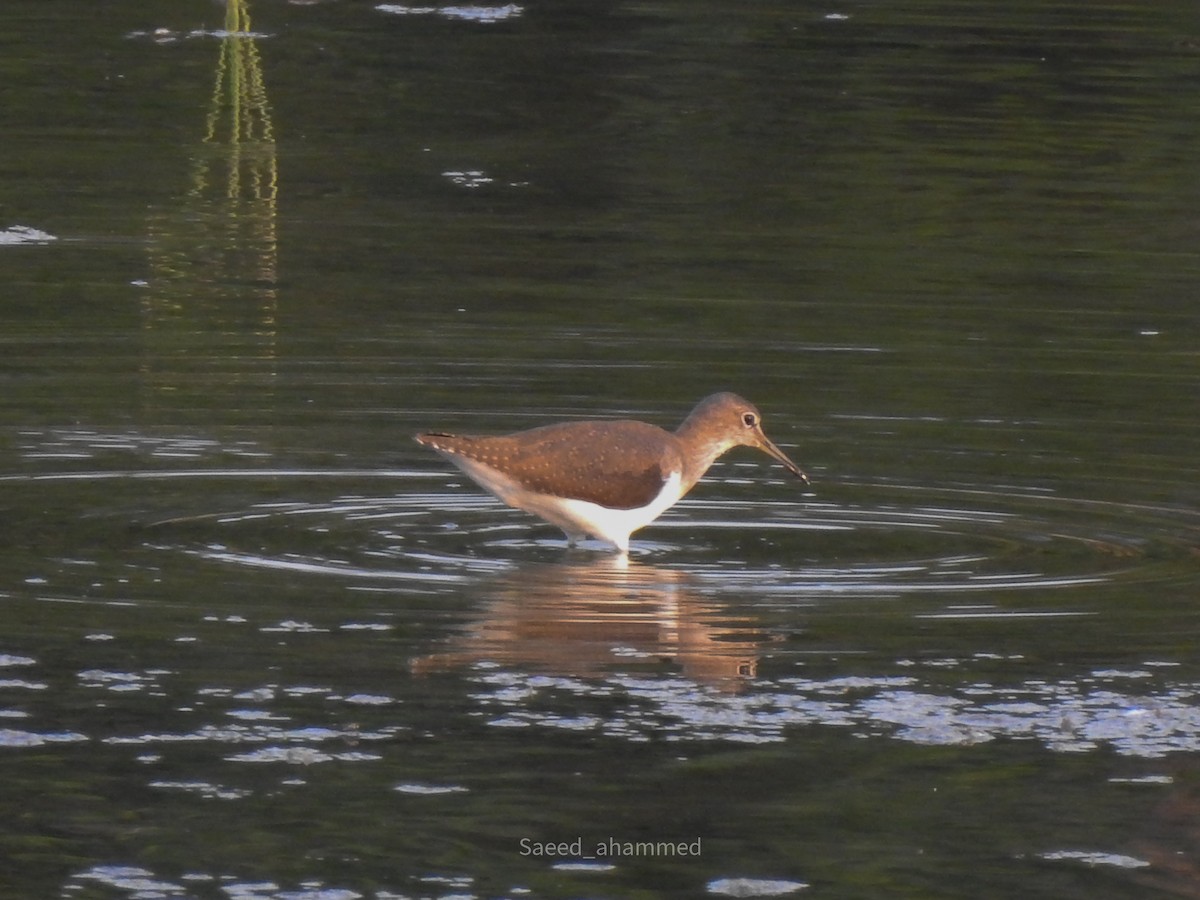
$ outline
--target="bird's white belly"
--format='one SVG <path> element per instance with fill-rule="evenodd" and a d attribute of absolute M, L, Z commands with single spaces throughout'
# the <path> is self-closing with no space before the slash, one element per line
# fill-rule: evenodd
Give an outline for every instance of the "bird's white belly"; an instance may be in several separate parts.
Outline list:
<path fill-rule="evenodd" d="M 629 509 L 613 509 L 587 501 L 554 497 L 542 494 L 529 494 L 523 499 L 538 505 L 536 509 L 529 505 L 515 504 L 559 525 L 570 533 L 574 530 L 611 542 L 622 550 L 627 550 L 631 534 L 652 522 L 682 496 L 680 473 L 674 473 L 665 483 L 656 498 L 647 506 Z M 573 528 L 566 528 L 553 515 L 560 515 L 572 524 Z"/>
<path fill-rule="evenodd" d="M 646 506 L 629 509 L 614 509 L 584 500 L 565 498 L 528 490 L 503 473 L 488 465 L 455 454 L 444 454 L 476 482 L 507 504 L 534 514 L 561 528 L 572 538 L 588 535 L 610 542 L 623 551 L 628 550 L 630 534 L 651 522 L 681 498 L 683 492 L 680 472 L 672 473 L 657 496 Z"/>

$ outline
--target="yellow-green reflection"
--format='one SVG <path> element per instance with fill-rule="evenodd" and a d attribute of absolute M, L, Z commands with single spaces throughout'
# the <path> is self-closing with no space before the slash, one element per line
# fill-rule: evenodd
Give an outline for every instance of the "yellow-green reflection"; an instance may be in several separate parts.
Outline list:
<path fill-rule="evenodd" d="M 277 235 L 278 167 L 273 125 L 257 40 L 251 26 L 248 0 L 228 0 L 213 88 L 201 142 L 192 149 L 189 188 L 175 208 L 153 215 L 149 222 L 151 277 L 143 307 L 143 381 L 149 404 L 156 407 L 201 405 L 234 390 L 244 402 L 247 388 L 270 393 L 276 357 L 278 240 Z"/>

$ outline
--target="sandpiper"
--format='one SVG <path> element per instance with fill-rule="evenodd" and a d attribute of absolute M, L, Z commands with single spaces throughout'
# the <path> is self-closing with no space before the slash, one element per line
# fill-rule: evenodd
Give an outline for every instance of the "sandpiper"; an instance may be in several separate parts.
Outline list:
<path fill-rule="evenodd" d="M 472 480 L 510 506 L 532 513 L 563 529 L 571 546 L 588 535 L 613 544 L 623 554 L 628 552 L 630 535 L 656 519 L 690 490 L 719 456 L 737 445 L 761 449 L 806 483 L 809 477 L 763 433 L 760 412 L 744 398 L 725 391 L 701 400 L 674 434 L 651 424 L 630 420 L 577 421 L 548 425 L 506 435 L 474 436 L 422 432 L 415 440 L 436 450 L 465 472 Z"/>

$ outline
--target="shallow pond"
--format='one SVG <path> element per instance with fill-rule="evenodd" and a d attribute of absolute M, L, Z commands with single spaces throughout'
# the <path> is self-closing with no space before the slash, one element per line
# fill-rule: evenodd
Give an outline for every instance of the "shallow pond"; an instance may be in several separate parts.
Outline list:
<path fill-rule="evenodd" d="M 3 8 L 0 270 L 0 888 L 5 896 L 91 898 L 699 897 L 704 896 L 1127 898 L 1193 896 L 1200 877 L 1200 319 L 1195 219 L 1199 21 L 1192 4 L 1047 4 L 573 3 L 420 6 L 348 2 L 116 2 L 85 16 L 63 4 L 8 0 Z M 736 389 L 762 408 L 767 433 L 813 476 L 809 489 L 752 451 L 731 452 L 678 506 L 636 536 L 627 562 L 594 543 L 568 550 L 556 529 L 500 505 L 411 438 L 420 429 L 507 431 L 568 418 L 635 417 L 673 428 L 702 395 Z"/>

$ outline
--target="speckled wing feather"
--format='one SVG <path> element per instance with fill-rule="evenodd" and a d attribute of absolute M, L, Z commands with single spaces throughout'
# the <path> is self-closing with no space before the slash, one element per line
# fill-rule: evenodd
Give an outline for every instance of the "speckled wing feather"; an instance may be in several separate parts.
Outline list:
<path fill-rule="evenodd" d="M 501 471 L 530 490 L 561 497 L 590 501 L 612 509 L 631 509 L 647 505 L 658 495 L 671 473 L 683 464 L 673 436 L 654 425 L 632 421 L 598 421 L 555 424 L 505 436 L 461 436 L 432 433 L 418 435 L 418 441 L 448 455 L 460 455 Z"/>

